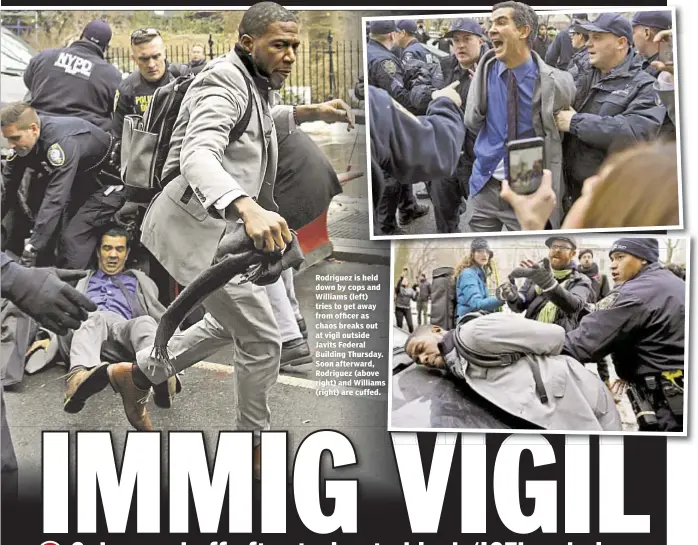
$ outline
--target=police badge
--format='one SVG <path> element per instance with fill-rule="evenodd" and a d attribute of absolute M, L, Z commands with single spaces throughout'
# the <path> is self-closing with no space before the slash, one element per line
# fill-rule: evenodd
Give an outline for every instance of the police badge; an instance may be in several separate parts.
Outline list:
<path fill-rule="evenodd" d="M 381 62 L 381 66 L 391 77 L 395 75 L 397 71 L 397 67 L 394 61 L 390 59 L 388 59 Z"/>
<path fill-rule="evenodd" d="M 597 303 L 596 308 L 598 310 L 603 310 L 612 307 L 620 295 L 620 292 L 614 291 Z"/>
<path fill-rule="evenodd" d="M 57 142 L 48 148 L 47 154 L 47 158 L 49 162 L 52 166 L 59 167 L 63 165 L 65 161 L 65 154 L 61 146 Z"/>

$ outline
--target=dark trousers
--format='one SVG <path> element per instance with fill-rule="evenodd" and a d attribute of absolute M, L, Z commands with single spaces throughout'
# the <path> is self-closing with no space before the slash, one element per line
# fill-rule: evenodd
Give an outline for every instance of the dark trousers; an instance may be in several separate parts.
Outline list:
<path fill-rule="evenodd" d="M 428 185 L 430 195 L 433 205 L 434 215 L 437 231 L 439 233 L 459 233 L 460 212 L 462 197 L 461 185 L 458 178 L 452 177 L 446 179 L 434 181 Z"/>
<path fill-rule="evenodd" d="M 428 312 L 428 301 L 421 301 L 417 300 L 417 309 L 418 325 L 427 324 Z"/>
<path fill-rule="evenodd" d="M 401 184 L 394 178 L 386 176 L 383 191 L 375 210 L 375 222 L 377 234 L 385 233 L 389 233 L 397 228 L 397 221 L 396 214 L 398 209 L 404 214 L 409 214 L 413 212 L 417 205 L 417 201 L 413 194 L 411 185 Z"/>
<path fill-rule="evenodd" d="M 412 333 L 414 329 L 412 317 L 411 310 L 406 308 L 396 307 L 395 311 L 396 323 L 398 327 L 402 329 L 403 317 L 406 319 L 409 333 Z"/>
<path fill-rule="evenodd" d="M 70 216 L 62 232 L 60 250 L 57 259 L 57 266 L 62 268 L 77 269 L 86 269 L 95 258 L 96 250 L 104 231 L 110 226 L 114 215 L 121 207 L 125 201 L 125 190 L 113 191 L 108 195 L 104 195 L 106 188 L 99 188 L 87 197 L 74 214 Z"/>

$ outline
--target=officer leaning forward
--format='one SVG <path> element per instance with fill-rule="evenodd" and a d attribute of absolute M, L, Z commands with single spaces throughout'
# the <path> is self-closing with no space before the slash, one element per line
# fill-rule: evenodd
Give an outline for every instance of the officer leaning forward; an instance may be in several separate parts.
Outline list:
<path fill-rule="evenodd" d="M 623 238 L 615 241 L 609 253 L 611 260 L 611 274 L 617 287 L 597 305 L 597 310 L 584 317 L 576 329 L 567 333 L 563 352 L 583 363 L 598 361 L 610 353 L 622 386 L 626 386 L 641 430 L 683 431 L 683 377 L 684 359 L 685 283 L 658 263 L 658 244 L 656 239 L 642 238 Z"/>
<path fill-rule="evenodd" d="M 31 59 L 24 74 L 24 80 L 31 97 L 30 104 L 39 114 L 80 117 L 87 120 L 108 132 L 111 127 L 114 95 L 121 81 L 121 73 L 104 58 L 113 32 L 105 21 L 96 19 L 86 25 L 79 39 L 66 48 L 43 50 Z"/>
<path fill-rule="evenodd" d="M 60 231 L 60 244 L 56 264 L 64 268 L 85 269 L 93 256 L 100 233 L 123 203 L 123 186 L 120 179 L 109 163 L 112 137 L 106 132 L 84 119 L 38 115 L 34 109 L 24 102 L 14 102 L 0 110 L 0 124 L 2 132 L 12 151 L 3 170 L 2 214 L 13 208 L 17 202 L 19 185 L 27 168 L 47 173 L 42 182 L 46 184 L 42 189 L 43 199 L 36 214 L 31 235 L 24 249 L 21 262 L 26 266 L 35 266 L 39 253 L 50 252 L 56 234 Z"/>

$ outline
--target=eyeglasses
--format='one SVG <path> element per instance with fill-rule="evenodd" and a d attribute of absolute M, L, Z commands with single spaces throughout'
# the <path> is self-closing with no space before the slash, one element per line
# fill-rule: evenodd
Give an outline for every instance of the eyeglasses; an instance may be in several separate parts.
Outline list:
<path fill-rule="evenodd" d="M 558 250 L 562 251 L 564 250 L 569 251 L 573 250 L 573 248 L 566 246 L 555 245 L 551 245 L 550 248 L 552 250 Z"/>
<path fill-rule="evenodd" d="M 157 29 L 153 28 L 141 28 L 143 29 L 138 29 L 134 31 L 131 35 L 131 43 L 142 40 L 146 38 L 154 38 L 159 36 L 161 37 L 160 33 Z"/>

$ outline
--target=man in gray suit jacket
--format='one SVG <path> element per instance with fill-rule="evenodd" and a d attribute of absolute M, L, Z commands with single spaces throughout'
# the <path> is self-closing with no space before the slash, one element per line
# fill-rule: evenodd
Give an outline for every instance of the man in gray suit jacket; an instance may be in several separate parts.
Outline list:
<path fill-rule="evenodd" d="M 347 121 L 348 113 L 335 101 L 316 105 L 272 108 L 276 90 L 281 88 L 295 61 L 295 52 L 300 42 L 295 15 L 271 1 L 252 5 L 240 23 L 238 44 L 227 56 L 210 61 L 191 85 L 183 101 L 171 140 L 170 150 L 163 172 L 165 177 L 179 167 L 181 171 L 153 201 L 143 221 L 141 241 L 180 285 L 187 285 L 213 262 L 221 237 L 228 232 L 244 228 L 260 250 L 271 251 L 276 247 L 283 249 L 292 237 L 284 218 L 276 213 L 273 192 L 277 163 L 277 139 L 273 116 L 287 116 L 290 131 L 304 121 Z M 255 431 L 255 445 L 259 444 L 259 432 L 270 427 L 268 394 L 278 377 L 281 343 L 278 329 L 264 288 L 248 283 L 239 285 L 231 281 L 203 302 L 207 313 L 201 321 L 172 338 L 168 346 L 172 369 L 152 358 L 150 348 L 137 353 L 137 365 L 113 365 L 108 368 L 112 384 L 122 395 L 129 420 L 139 431 L 153 429 L 142 400 L 151 386 L 164 382 L 169 376 L 202 360 L 230 344 L 234 345 L 237 398 L 237 429 Z M 252 115 L 244 133 L 233 143 L 229 143 L 230 132 L 242 118 L 249 100 L 253 101 Z M 259 448 L 255 452 L 255 468 L 259 467 Z"/>

